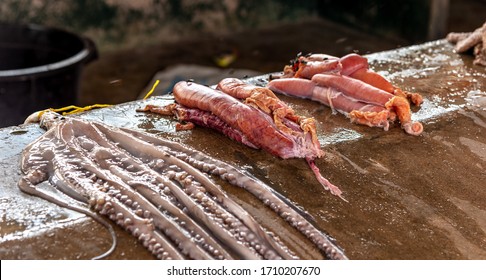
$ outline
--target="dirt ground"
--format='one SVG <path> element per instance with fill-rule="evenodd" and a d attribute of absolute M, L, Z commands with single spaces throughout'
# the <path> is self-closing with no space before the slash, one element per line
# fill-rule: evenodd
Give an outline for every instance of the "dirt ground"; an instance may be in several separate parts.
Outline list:
<path fill-rule="evenodd" d="M 151 80 L 155 73 L 174 65 L 182 63 L 218 67 L 215 62 L 216 57 L 228 53 L 234 54 L 236 58 L 229 68 L 254 70 L 264 73 L 280 71 L 286 63 L 298 53 L 317 52 L 340 56 L 353 52 L 365 54 L 394 49 L 412 43 L 397 37 L 393 39 L 370 35 L 328 20 L 315 18 L 310 20 L 301 21 L 289 24 L 272 26 L 257 30 L 250 30 L 239 33 L 220 35 L 205 34 L 175 42 L 154 42 L 149 44 L 141 42 L 140 47 L 106 52 L 100 50 L 99 59 L 86 66 L 82 79 L 79 101 L 80 105 L 89 105 L 99 103 L 118 104 L 136 99 Z M 484 19 L 477 15 L 486 14 L 486 2 L 481 0 L 468 0 L 466 1 L 451 1 L 449 18 L 448 31 L 471 31 L 481 25 Z"/>
<path fill-rule="evenodd" d="M 223 54 L 231 53 L 236 56 L 235 61 L 228 66 L 232 68 L 255 70 L 264 73 L 280 71 L 286 63 L 299 52 L 321 52 L 339 56 L 355 51 L 363 54 L 396 48 L 405 42 L 388 40 L 364 34 L 328 21 L 320 20 L 313 20 L 301 23 L 267 28 L 255 31 L 247 31 L 243 33 L 217 36 L 211 35 L 186 39 L 182 41 L 173 43 L 166 43 L 162 42 L 149 46 L 100 54 L 99 59 L 86 67 L 82 83 L 80 103 L 86 105 L 97 103 L 103 103 L 116 104 L 136 99 L 140 92 L 149 82 L 155 73 L 172 65 L 184 63 L 216 67 L 215 58 Z"/>

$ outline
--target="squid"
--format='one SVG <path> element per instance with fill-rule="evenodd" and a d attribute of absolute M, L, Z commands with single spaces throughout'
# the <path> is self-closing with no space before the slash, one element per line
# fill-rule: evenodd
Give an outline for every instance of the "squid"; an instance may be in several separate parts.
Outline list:
<path fill-rule="evenodd" d="M 423 101 L 421 94 L 404 91 L 393 85 L 383 77 L 369 68 L 367 59 L 356 54 L 350 54 L 341 58 L 320 54 L 312 54 L 307 56 L 300 56 L 289 65 L 285 67 L 282 76 L 271 76 L 272 80 L 267 84 L 268 88 L 277 93 L 311 99 L 324 104 L 339 112 L 348 116 L 352 122 L 373 127 L 380 127 L 388 131 L 389 123 L 398 119 L 406 133 L 413 135 L 420 135 L 424 129 L 420 122 L 412 122 L 410 104 L 419 106 Z"/>
<path fill-rule="evenodd" d="M 265 150 L 273 155 L 283 159 L 294 158 L 304 158 L 310 167 L 319 183 L 333 194 L 345 200 L 340 189 L 324 177 L 315 163 L 315 159 L 322 157 L 324 153 L 317 138 L 315 119 L 299 116 L 286 104 L 277 98 L 273 92 L 266 88 L 248 84 L 236 78 L 225 78 L 217 85 L 217 89 L 191 82 L 181 81 L 174 86 L 173 92 L 176 103 L 162 107 L 148 105 L 139 110 L 168 115 L 174 115 L 181 121 L 188 122 L 214 129 L 226 135 L 234 140 L 250 147 Z"/>

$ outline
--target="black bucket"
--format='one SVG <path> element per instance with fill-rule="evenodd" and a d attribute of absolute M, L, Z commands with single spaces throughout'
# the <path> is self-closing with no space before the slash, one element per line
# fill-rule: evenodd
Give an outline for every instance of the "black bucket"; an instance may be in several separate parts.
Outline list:
<path fill-rule="evenodd" d="M 82 69 L 85 64 L 97 58 L 97 49 L 91 40 L 63 30 L 33 25 L 19 25 L 0 23 L 0 127 L 20 124 L 33 112 L 49 108 L 57 108 L 69 105 L 76 105 L 79 88 L 79 80 Z"/>

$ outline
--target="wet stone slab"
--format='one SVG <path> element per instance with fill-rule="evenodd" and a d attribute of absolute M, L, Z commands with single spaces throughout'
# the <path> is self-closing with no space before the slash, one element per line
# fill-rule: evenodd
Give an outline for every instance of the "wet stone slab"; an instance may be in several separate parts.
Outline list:
<path fill-rule="evenodd" d="M 78 117 L 104 122 L 115 126 L 139 129 L 176 141 L 181 142 L 248 171 L 308 211 L 317 227 L 331 235 L 351 259 L 486 259 L 486 69 L 472 65 L 472 56 L 454 54 L 452 47 L 444 41 L 436 42 L 368 55 L 371 67 L 403 89 L 421 93 L 426 100 L 420 108 L 415 108 L 413 118 L 424 123 L 424 133 L 418 137 L 406 135 L 398 126 L 392 126 L 389 131 L 351 124 L 348 119 L 315 102 L 282 96 L 299 114 L 317 118 L 319 139 L 326 153 L 325 157 L 316 161 L 324 176 L 340 187 L 349 202 L 345 202 L 323 190 L 304 161 L 300 159 L 280 160 L 264 152 L 250 149 L 210 130 L 198 128 L 191 131 L 175 132 L 173 119 L 152 114 L 138 113 L 134 110 L 148 102 L 160 104 L 172 103 L 172 96 L 159 96 L 146 101 L 137 101 L 86 113 Z M 62 259 L 91 258 L 105 251 L 111 244 L 107 230 L 84 216 L 21 193 L 16 186 L 21 174 L 18 164 L 22 149 L 44 132 L 34 124 L 0 129 L 0 259 Z M 250 195 L 238 189 L 224 185 L 224 190 L 270 230 L 286 233 L 285 241 L 303 257 L 311 259 L 323 257 L 306 240 Z M 151 255 L 126 232 L 117 229 L 120 245 L 110 259 L 151 259 Z M 265 84 L 267 75 L 250 79 L 254 84 Z M 44 183 L 43 188 L 52 190 L 48 183 Z"/>

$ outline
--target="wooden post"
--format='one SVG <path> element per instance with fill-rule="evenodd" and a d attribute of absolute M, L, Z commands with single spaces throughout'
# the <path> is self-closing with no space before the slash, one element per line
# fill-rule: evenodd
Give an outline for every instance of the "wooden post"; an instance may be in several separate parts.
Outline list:
<path fill-rule="evenodd" d="M 447 27 L 447 23 L 449 15 L 449 0 L 430 0 L 430 10 L 429 23 L 427 37 L 428 40 L 434 40 L 446 37 Z"/>

